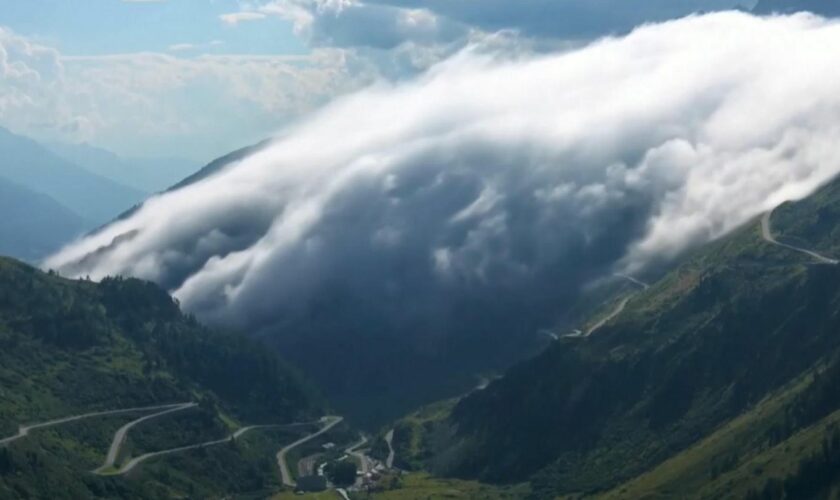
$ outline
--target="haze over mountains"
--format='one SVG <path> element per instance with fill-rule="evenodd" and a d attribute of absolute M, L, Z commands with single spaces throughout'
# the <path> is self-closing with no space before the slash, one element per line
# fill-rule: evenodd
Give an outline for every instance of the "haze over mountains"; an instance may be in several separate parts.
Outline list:
<path fill-rule="evenodd" d="M 583 286 L 621 269 L 636 272 L 666 262 L 695 245 L 715 239 L 782 201 L 804 197 L 837 173 L 839 152 L 834 145 L 840 76 L 829 60 L 840 47 L 838 25 L 806 15 L 763 19 L 729 11 L 639 28 L 627 37 L 604 40 L 570 53 L 502 62 L 465 52 L 414 83 L 362 92 L 339 101 L 290 130 L 266 148 L 204 180 L 153 199 L 128 218 L 115 223 L 48 260 L 46 265 L 72 276 L 126 274 L 157 281 L 206 322 L 239 327 L 270 339 L 317 380 L 341 408 L 375 420 L 433 395 L 454 394 L 468 386 L 479 372 L 497 370 L 536 348 L 538 330 L 561 321 Z M 765 110 L 762 122 L 744 121 L 756 108 Z M 710 49 L 707 42 L 711 32 L 728 42 Z"/>
<path fill-rule="evenodd" d="M 94 226 L 107 221 L 123 210 L 144 199 L 144 193 L 99 176 L 61 158 L 31 139 L 16 135 L 0 127 L 0 146 L 4 154 L 0 164 L 0 176 L 30 189 L 47 195 L 78 214 L 90 225 Z"/>
<path fill-rule="evenodd" d="M 55 251 L 68 242 L 84 233 L 86 223 L 82 218 L 50 197 L 4 179 L 0 176 L 0 212 L 3 216 L 0 220 L 0 254 L 13 256 L 30 261 L 35 261 Z"/>
<path fill-rule="evenodd" d="M 3 153 L 0 163 L 0 187 L 4 195 L 0 201 L 3 207 L 4 218 L 0 223 L 0 253 L 32 261 L 36 261 L 58 250 L 61 246 L 109 221 L 119 214 L 142 202 L 151 193 L 164 190 L 195 172 L 195 168 L 188 160 L 172 159 L 145 159 L 125 160 L 110 152 L 87 145 L 54 144 L 46 146 L 0 127 L 0 149 Z"/>
<path fill-rule="evenodd" d="M 116 182 L 147 193 L 154 193 L 162 191 L 187 177 L 195 172 L 198 167 L 192 161 L 181 158 L 123 158 L 109 151 L 86 144 L 70 144 L 54 143 L 47 145 L 49 149 L 57 155 L 96 174 Z"/>

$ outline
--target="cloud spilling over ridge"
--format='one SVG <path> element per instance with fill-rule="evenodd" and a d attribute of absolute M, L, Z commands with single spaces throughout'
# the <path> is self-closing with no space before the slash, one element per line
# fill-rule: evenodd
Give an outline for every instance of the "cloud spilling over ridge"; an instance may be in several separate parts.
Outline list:
<path fill-rule="evenodd" d="M 282 322 L 315 304 L 334 303 L 337 295 L 352 297 L 359 309 L 389 317 L 383 324 L 443 335 L 464 325 L 453 321 L 452 304 L 459 305 L 458 321 L 468 321 L 464 304 L 498 303 L 515 296 L 508 312 L 528 311 L 538 322 L 562 307 L 563 295 L 590 279 L 619 268 L 635 272 L 652 262 L 720 236 L 780 202 L 805 196 L 840 171 L 840 70 L 833 56 L 840 52 L 840 26 L 809 15 L 763 18 L 729 11 L 643 27 L 622 38 L 606 39 L 572 52 L 509 61 L 465 51 L 411 83 L 372 88 L 340 100 L 288 130 L 265 149 L 203 181 L 151 199 L 132 216 L 66 248 L 43 264 L 67 274 L 97 278 L 118 273 L 152 279 L 172 290 L 186 308 L 208 319 L 254 328 Z"/>

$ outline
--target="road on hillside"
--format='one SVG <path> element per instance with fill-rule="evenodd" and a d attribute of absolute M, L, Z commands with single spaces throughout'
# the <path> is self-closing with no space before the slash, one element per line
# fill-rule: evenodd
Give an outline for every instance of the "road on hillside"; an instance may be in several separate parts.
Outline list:
<path fill-rule="evenodd" d="M 253 426 L 244 427 L 224 438 L 191 445 L 185 446 L 154 452 L 147 453 L 131 459 L 118 470 L 113 472 L 100 472 L 99 469 L 93 472 L 99 475 L 125 475 L 135 468 L 144 461 L 161 456 L 195 449 L 213 446 L 234 441 L 246 433 L 256 429 L 278 427 L 282 425 L 255 425 Z"/>
<path fill-rule="evenodd" d="M 16 435 L 0 439 L 0 446 L 5 446 L 28 435 L 33 430 L 55 426 L 89 418 L 118 415 L 123 414 L 157 410 L 171 408 L 181 404 L 169 404 L 167 405 L 160 405 L 144 407 L 138 407 L 125 409 L 94 412 L 66 417 L 49 421 L 27 425 L 21 425 Z"/>
<path fill-rule="evenodd" d="M 343 417 L 337 416 L 325 416 L 320 420 L 326 424 L 318 431 L 312 434 L 306 436 L 288 445 L 280 450 L 276 456 L 278 466 L 280 470 L 283 484 L 289 487 L 295 487 L 296 483 L 289 471 L 286 456 L 288 452 L 300 445 L 309 441 L 327 432 L 343 420 Z"/>
<path fill-rule="evenodd" d="M 110 447 L 103 465 L 93 472 L 99 473 L 114 466 L 122 446 L 125 441 L 128 431 L 133 427 L 147 420 L 163 416 L 167 414 L 192 408 L 198 405 L 193 402 L 188 402 L 170 406 L 162 411 L 144 416 L 126 424 L 119 429 L 115 433 Z"/>
<path fill-rule="evenodd" d="M 345 453 L 355 458 L 359 461 L 361 472 L 363 476 L 370 472 L 371 467 L 369 459 L 364 452 L 358 450 L 368 442 L 367 436 L 362 435 L 360 440 L 349 447 L 345 449 Z"/>
<path fill-rule="evenodd" d="M 625 279 L 638 286 L 646 290 L 646 289 L 651 288 L 649 284 L 634 277 L 626 274 L 620 273 L 616 273 L 615 276 L 621 278 Z"/>
<path fill-rule="evenodd" d="M 622 313 L 633 295 L 631 295 L 620 300 L 612 311 L 585 331 L 576 330 L 572 333 L 563 335 L 562 338 L 581 338 L 588 337 L 597 330 L 601 328 L 610 321 Z M 645 290 L 650 288 L 649 284 L 627 274 L 616 273 L 615 276 L 627 280 L 633 284 Z"/>
<path fill-rule="evenodd" d="M 802 253 L 806 254 L 822 264 L 837 265 L 840 261 L 822 255 L 814 251 L 780 242 L 773 236 L 771 218 L 773 210 L 771 210 L 764 214 L 761 219 L 761 231 L 763 239 L 769 243 Z"/>
<path fill-rule="evenodd" d="M 394 435 L 394 429 L 390 429 L 385 435 L 385 440 L 387 444 L 389 451 L 386 461 L 386 466 L 389 470 L 393 468 L 393 464 L 395 457 L 395 451 L 392 444 Z"/>
<path fill-rule="evenodd" d="M 606 316 L 601 319 L 584 332 L 582 336 L 587 337 L 623 312 L 627 304 L 632 297 L 631 295 L 620 300 L 616 307 Z"/>

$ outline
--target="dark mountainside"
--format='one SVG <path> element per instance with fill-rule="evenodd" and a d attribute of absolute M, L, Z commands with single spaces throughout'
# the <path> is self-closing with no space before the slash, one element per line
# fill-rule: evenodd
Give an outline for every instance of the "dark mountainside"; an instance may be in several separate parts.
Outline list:
<path fill-rule="evenodd" d="M 0 251 L 0 255 L 9 255 L 32 262 L 45 257 L 61 248 L 65 244 L 83 233 L 85 224 L 81 217 L 48 196 L 35 192 L 0 177 Z"/>
<path fill-rule="evenodd" d="M 840 267 L 816 263 L 808 255 L 765 242 L 757 220 L 731 235 L 702 249 L 647 290 L 632 296 L 624 312 L 588 338 L 561 338 L 535 359 L 519 364 L 498 381 L 437 413 L 422 425 L 410 425 L 416 416 L 397 424 L 396 439 L 403 450 L 404 463 L 425 466 L 442 473 L 501 483 L 531 481 L 534 499 L 583 493 L 621 498 L 660 496 L 671 498 L 783 498 L 818 498 L 840 486 L 840 334 Z M 779 240 L 830 255 L 840 247 L 840 182 L 832 183 L 804 202 L 783 205 L 772 214 L 774 233 Z"/>
<path fill-rule="evenodd" d="M 86 224 L 86 229 L 91 229 L 109 220 L 121 212 L 144 199 L 146 194 L 89 172 L 83 168 L 60 158 L 34 141 L 14 134 L 0 127 L 0 151 L 4 152 L 0 164 L 0 176 L 36 192 L 47 195 L 82 217 Z"/>
<path fill-rule="evenodd" d="M 192 317 L 183 315 L 168 294 L 153 284 L 132 279 L 107 279 L 100 283 L 67 280 L 6 258 L 0 258 L 0 440 L 14 435 L 19 425 L 87 413 L 194 401 L 199 406 L 137 427 L 128 438 L 128 452 L 118 462 L 141 453 L 225 437 L 241 426 L 311 421 L 323 414 L 323 403 L 310 387 L 259 344 L 240 335 L 213 332 L 199 325 Z M 279 488 L 274 453 L 291 438 L 280 430 L 263 429 L 260 439 L 247 439 L 152 461 L 127 477 L 99 476 L 89 473 L 103 462 L 113 432 L 142 414 L 91 418 L 46 429 L 33 430 L 30 435 L 0 446 L 0 498 L 34 497 L 39 498 L 170 498 L 177 495 L 204 498 L 226 492 L 232 494 L 257 494 L 275 491 Z"/>

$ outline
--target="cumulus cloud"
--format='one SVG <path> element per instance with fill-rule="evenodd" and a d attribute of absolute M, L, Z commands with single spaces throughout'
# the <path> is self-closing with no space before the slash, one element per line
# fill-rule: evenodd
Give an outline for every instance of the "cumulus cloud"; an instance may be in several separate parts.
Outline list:
<path fill-rule="evenodd" d="M 687 0 L 676 2 L 668 0 L 525 0 L 514 2 L 503 0 L 462 1 L 439 0 L 268 0 L 255 4 L 246 4 L 242 11 L 222 16 L 223 20 L 236 19 L 241 16 L 246 19 L 261 19 L 268 15 L 275 15 L 293 23 L 296 32 L 315 45 L 364 46 L 386 49 L 396 47 L 405 42 L 426 45 L 463 40 L 476 31 L 491 33 L 504 30 L 514 30 L 527 37 L 564 40 L 593 38 L 606 35 L 623 33 L 642 23 L 667 20 L 697 12 L 752 7 L 754 0 Z"/>
<path fill-rule="evenodd" d="M 134 214 L 64 249 L 43 265 L 77 276 L 133 275 L 154 280 L 169 288 L 185 307 L 208 320 L 300 338 L 318 329 L 342 336 L 374 330 L 409 339 L 438 339 L 439 349 L 457 349 L 459 336 L 490 340 L 483 349 L 509 349 L 511 341 L 561 313 L 580 285 L 618 269 L 634 271 L 720 236 L 782 201 L 804 197 L 840 170 L 840 70 L 832 59 L 840 50 L 840 25 L 806 15 L 760 18 L 730 11 L 643 27 L 625 37 L 602 40 L 576 51 L 506 61 L 467 50 L 409 84 L 376 86 L 340 100 L 286 131 L 266 148 L 199 183 L 151 199 Z"/>
<path fill-rule="evenodd" d="M 302 56 L 196 55 L 204 51 L 215 51 L 222 45 L 220 41 L 169 46 L 171 54 L 135 53 L 98 56 L 69 56 L 0 27 L 0 123 L 19 132 L 45 141 L 89 141 L 132 155 L 166 154 L 204 158 L 259 140 L 296 117 L 321 105 L 335 95 L 367 85 L 377 77 L 368 64 L 342 48 L 320 48 Z M 193 57 L 175 57 L 186 53 Z"/>
<path fill-rule="evenodd" d="M 677 2 L 668 0 L 522 0 L 515 2 L 504 0 L 487 0 L 454 2 L 447 0 L 365 0 L 371 4 L 386 5 L 404 8 L 414 8 L 422 6 L 440 16 L 487 31 L 495 31 L 501 29 L 515 29 L 529 36 L 570 39 L 575 38 L 583 39 L 625 32 L 642 23 L 668 20 L 694 13 L 737 8 L 751 8 L 756 0 L 684 0 Z"/>

